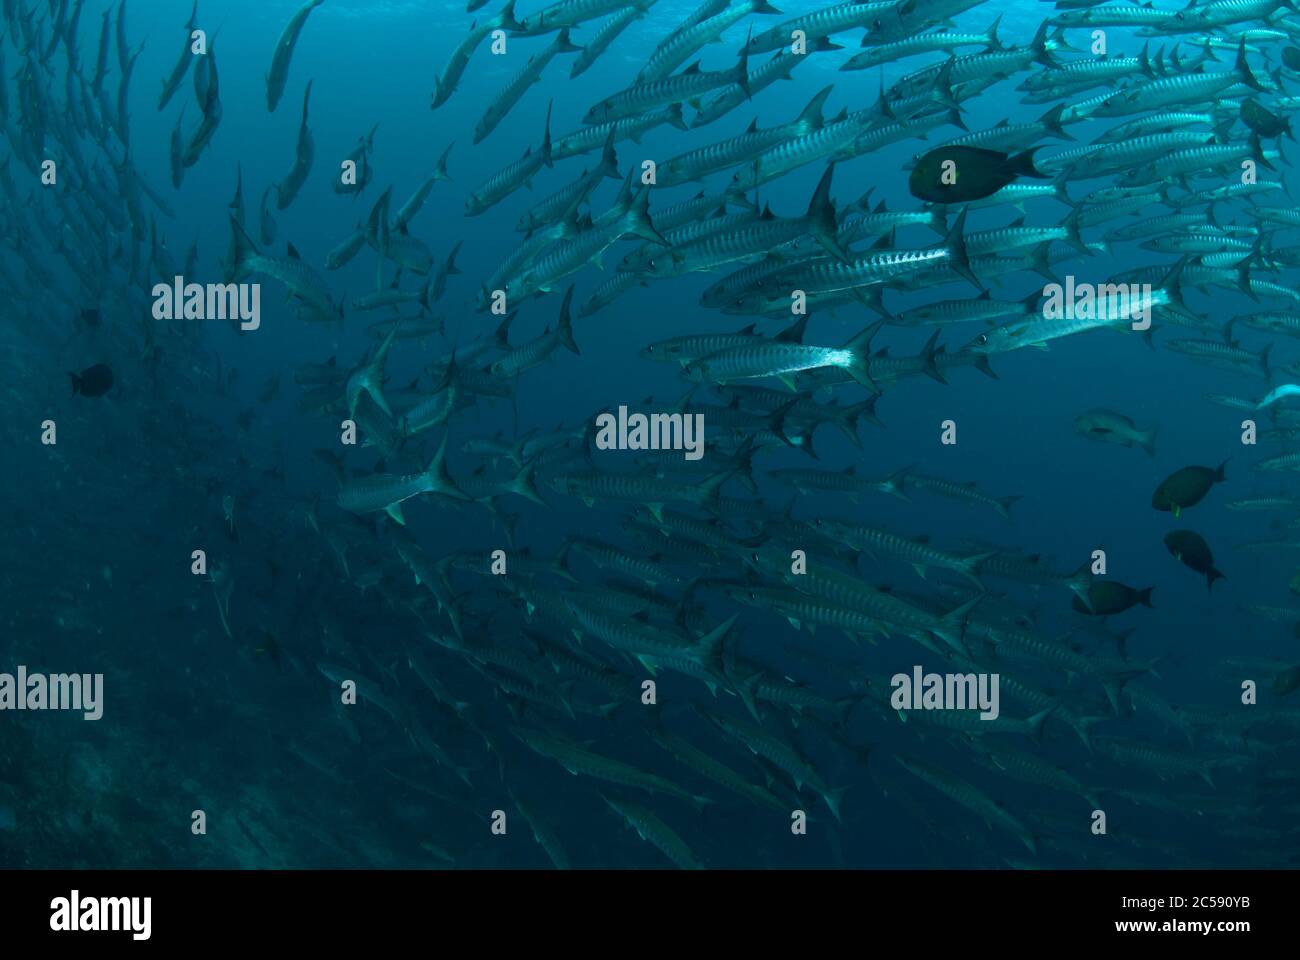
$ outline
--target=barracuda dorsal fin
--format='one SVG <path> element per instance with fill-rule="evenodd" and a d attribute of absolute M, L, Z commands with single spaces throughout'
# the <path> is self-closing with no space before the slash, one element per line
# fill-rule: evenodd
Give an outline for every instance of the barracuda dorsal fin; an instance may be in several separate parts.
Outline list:
<path fill-rule="evenodd" d="M 828 85 L 818 92 L 809 102 L 800 113 L 796 120 L 818 128 L 824 124 L 823 111 L 825 103 L 833 89 L 833 85 Z"/>

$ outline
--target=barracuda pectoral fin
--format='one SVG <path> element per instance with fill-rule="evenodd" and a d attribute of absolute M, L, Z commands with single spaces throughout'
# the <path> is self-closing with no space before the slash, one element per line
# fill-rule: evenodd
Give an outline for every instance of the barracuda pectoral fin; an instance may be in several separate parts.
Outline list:
<path fill-rule="evenodd" d="M 392 519 L 400 525 L 405 526 L 406 522 L 402 510 L 401 503 L 393 503 L 384 508 L 384 512 L 388 514 Z M 417 585 L 419 582 L 418 575 L 416 579 Z"/>

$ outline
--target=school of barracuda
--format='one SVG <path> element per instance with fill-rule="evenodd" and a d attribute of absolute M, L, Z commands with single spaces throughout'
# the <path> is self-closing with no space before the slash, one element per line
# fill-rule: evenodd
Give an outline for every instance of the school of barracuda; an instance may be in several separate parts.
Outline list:
<path fill-rule="evenodd" d="M 1057 561 L 950 528 L 922 538 L 890 528 L 891 503 L 958 500 L 1016 530 L 1016 489 L 991 490 L 889 461 L 890 394 L 906 379 L 941 390 L 996 389 L 1004 355 L 1025 348 L 1069 352 L 1083 334 L 1239 373 L 1240 393 L 1207 397 L 1258 422 L 1258 447 L 1206 440 L 1202 466 L 1167 461 L 1151 425 L 1111 409 L 1078 409 L 1080 435 L 1127 448 L 1171 520 L 1170 559 L 1213 587 L 1229 549 L 1189 528 L 1210 511 L 1269 512 L 1287 545 L 1300 492 L 1230 500 L 1220 486 L 1250 471 L 1283 477 L 1300 469 L 1300 368 L 1278 358 L 1300 331 L 1300 217 L 1287 186 L 1300 75 L 1300 10 L 1289 0 L 1219 0 L 1181 6 L 1076 0 L 1034 4 L 1037 29 L 1016 36 L 982 0 L 890 0 L 787 13 L 781 0 L 708 0 L 681 20 L 652 0 L 575 0 L 480 9 L 436 26 L 445 39 L 425 77 L 434 118 L 484 80 L 489 47 L 505 38 L 511 71 L 474 128 L 430 127 L 424 180 L 390 185 L 381 164 L 384 128 L 361 129 L 348 157 L 322 157 L 311 132 L 327 113 L 292 58 L 335 4 L 311 0 L 287 21 L 266 74 L 266 108 L 298 133 L 283 179 L 260 184 L 221 133 L 226 110 L 218 77 L 223 48 L 240 43 L 216 7 L 177 12 L 171 33 L 133 31 L 127 0 L 3 0 L 0 105 L 9 149 L 2 163 L 3 386 L 24 444 L 52 395 L 62 404 L 57 462 L 4 481 L 10 503 L 36 505 L 38 494 L 138 503 L 190 518 L 184 530 L 142 533 L 160 556 L 206 543 L 211 567 L 199 583 L 141 578 L 100 605 L 163 591 L 200 629 L 216 682 L 272 671 L 276 698 L 298 704 L 298 725 L 267 721 L 275 758 L 320 797 L 275 800 L 288 779 L 230 786 L 200 751 L 126 788 L 137 806 L 169 791 L 182 762 L 188 791 L 221 798 L 235 864 L 704 866 L 847 865 L 841 850 L 887 832 L 916 835 L 917 863 L 1031 867 L 1219 866 L 1194 840 L 1207 832 L 1229 844 L 1240 866 L 1297 864 L 1297 811 L 1300 657 L 1259 653 L 1247 639 L 1195 669 L 1230 680 L 1229 698 L 1205 705 L 1174 696 L 1153 647 L 1132 652 L 1162 615 L 1149 587 L 1093 572 L 1092 543 Z M 563 387 L 584 375 L 583 331 L 615 319 L 621 298 L 666 288 L 691 274 L 708 275 L 692 335 L 657 337 L 653 323 L 625 321 L 624 355 L 599 363 L 679 372 L 681 390 L 642 409 L 704 417 L 704 456 L 596 449 L 597 410 L 559 426 L 543 411 L 513 408 L 514 433 L 484 427 L 531 377 Z M 271 378 L 232 425 L 218 414 L 237 382 L 203 322 L 153 319 L 149 291 L 177 276 L 263 285 L 324 339 L 364 329 L 368 346 L 283 358 L 297 409 L 273 429 L 320 438 L 314 472 L 287 475 L 259 422 L 282 386 Z M 75 572 L 55 586 L 23 578 L 24 556 L 118 535 L 102 518 L 56 533 L 24 516 L 4 552 L 11 590 L 42 591 L 87 634 L 97 615 Z M 889 678 L 912 668 L 1001 676 L 1002 715 L 894 709 Z M 782 123 L 723 137 L 713 125 L 770 97 L 809 58 L 880 85 L 827 85 Z M 174 129 L 170 146 L 133 139 L 128 91 L 145 40 L 182 52 L 156 103 Z M 1043 287 L 1077 271 L 1100 284 L 1148 285 L 1151 328 L 1107 307 L 1049 316 Z M 170 194 L 198 170 L 229 184 L 228 241 L 182 234 Z M 334 237 L 284 238 L 275 221 L 313 176 L 365 205 L 340 214 Z M 637 21 L 663 38 L 619 89 L 577 81 Z M 359 776 L 398 812 L 404 835 L 360 840 L 325 817 L 352 804 Z M 875 175 L 913 184 L 913 205 L 890 209 L 845 164 L 901 143 L 913 160 Z M 99 345 L 73 376 L 42 394 L 27 367 L 35 346 L 67 358 L 69 338 Z M 1300 623 L 1282 571 L 1244 614 L 1244 633 Z M 502 170 L 485 167 L 480 146 L 506 123 L 536 131 L 532 148 Z M 819 178 L 805 209 L 772 212 L 763 199 L 773 181 L 806 167 Z M 553 550 L 531 537 L 531 520 L 563 504 L 593 518 Z M 519 226 L 487 250 L 459 225 L 500 205 Z M 972 126 L 969 107 L 990 98 L 1027 105 L 1038 120 Z M 112 448 L 136 458 L 113 488 L 92 489 L 90 461 Z M 375 285 L 345 289 L 331 277 L 355 258 L 374 260 Z M 170 156 L 171 184 L 152 182 L 135 165 L 145 149 Z M 816 447 L 824 432 L 846 437 L 858 459 L 826 463 Z M 647 178 L 640 138 L 652 131 L 675 145 Z M 956 202 L 932 179 L 946 149 L 958 160 Z M 1168 832 L 1125 831 L 1123 810 L 1154 814 Z M 204 725 L 258 706 L 226 699 L 204 708 Z M 847 339 L 817 333 L 827 316 L 854 321 Z M 1125 249 L 1162 256 L 1156 266 L 1125 267 Z M 46 160 L 57 160 L 59 190 L 38 185 Z M 1237 703 L 1242 679 L 1258 683 L 1259 705 Z M 497 809 L 507 814 L 509 846 L 488 828 Z M 477 532 L 472 543 L 440 535 L 451 522 Z M 1240 310 L 1208 310 L 1205 298 L 1230 295 Z M 355 423 L 357 445 L 338 444 L 340 421 Z M 131 409 L 125 421 L 103 422 L 108 402 Z M 805 812 L 807 837 L 791 837 L 792 812 Z M 336 702 L 349 680 L 358 688 L 355 708 Z M 1092 829 L 1099 809 L 1112 821 L 1101 843 Z M 466 253 L 497 267 L 471 276 Z M 550 76 L 554 94 L 521 102 Z M 750 639 L 778 637 L 779 659 Z M 752 842 L 752 857 L 718 848 Z"/>

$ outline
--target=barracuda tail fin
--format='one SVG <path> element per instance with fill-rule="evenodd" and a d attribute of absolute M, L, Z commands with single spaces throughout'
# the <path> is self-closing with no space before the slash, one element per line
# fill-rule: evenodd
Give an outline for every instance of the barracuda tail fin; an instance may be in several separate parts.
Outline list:
<path fill-rule="evenodd" d="M 797 396 L 773 412 L 768 419 L 771 431 L 789 447 L 801 450 L 817 460 L 818 456 L 813 446 L 813 429 L 788 422 L 790 412 L 801 400 Z M 758 492 L 752 476 L 752 449 L 746 449 L 744 462 L 741 466 L 742 478 L 753 492 Z M 752 448 L 752 437 L 745 442 Z"/>
<path fill-rule="evenodd" d="M 983 588 L 980 578 L 980 566 L 987 560 L 997 555 L 997 551 L 989 551 L 969 556 L 961 560 L 957 572 L 969 579 L 978 587 Z"/>
<path fill-rule="evenodd" d="M 525 32 L 525 27 L 517 18 L 515 12 L 516 0 L 509 0 L 497 17 L 499 27 L 509 32 Z"/>
<path fill-rule="evenodd" d="M 1080 230 L 1080 222 L 1081 212 L 1079 208 L 1074 208 L 1061 223 L 1067 234 L 1067 243 L 1085 256 L 1091 256 L 1095 253 L 1082 238 Z"/>
<path fill-rule="evenodd" d="M 642 188 L 631 200 L 624 215 L 623 222 L 624 236 L 635 236 L 665 246 L 671 246 L 654 226 L 648 212 L 649 192 L 648 188 Z"/>
<path fill-rule="evenodd" d="M 574 285 L 570 285 L 566 292 L 561 306 L 560 315 L 555 332 L 559 342 L 576 355 L 581 355 L 573 335 L 571 313 L 571 303 L 574 291 Z"/>
<path fill-rule="evenodd" d="M 942 105 L 959 113 L 961 108 L 953 93 L 952 74 L 956 57 L 954 53 L 941 66 L 934 79 L 930 89 L 930 96 Z M 892 119 L 893 115 L 892 108 L 882 91 L 879 103 L 885 116 Z"/>
<path fill-rule="evenodd" d="M 1037 856 L 1037 839 L 1034 834 L 1026 831 L 1018 834 L 1022 843 L 1024 843 L 1031 853 Z"/>
<path fill-rule="evenodd" d="M 736 613 L 710 631 L 698 640 L 695 649 L 695 654 L 701 662 L 712 671 L 720 675 L 724 673 L 722 656 L 725 641 L 740 615 Z"/>
<path fill-rule="evenodd" d="M 970 600 L 966 601 L 940 618 L 938 624 L 933 628 L 932 632 L 956 651 L 963 654 L 967 653 L 964 641 L 965 634 L 971 612 L 985 597 L 987 593 L 981 592 Z"/>
<path fill-rule="evenodd" d="M 453 499 L 468 500 L 472 499 L 460 489 L 447 471 L 445 460 L 448 433 L 444 432 L 438 447 L 424 474 L 425 479 L 429 486 L 430 492 L 438 493 Z"/>
<path fill-rule="evenodd" d="M 996 380 L 1000 378 L 991 365 L 988 354 L 977 354 L 972 362 L 976 369 L 988 377 Z"/>
<path fill-rule="evenodd" d="M 1092 612 L 1093 608 L 1090 597 L 1090 589 L 1092 581 L 1092 576 L 1089 562 L 1084 562 L 1064 583 L 1078 598 L 1080 603 L 1087 611 Z"/>
<path fill-rule="evenodd" d="M 252 272 L 251 264 L 260 254 L 257 246 L 237 219 L 233 213 L 228 214 L 232 232 L 233 245 L 233 255 L 231 267 L 233 281 L 237 282 Z"/>
<path fill-rule="evenodd" d="M 731 688 L 736 695 L 741 700 L 747 711 L 758 722 L 762 722 L 756 703 L 756 690 L 763 677 L 762 672 L 756 671 L 748 676 L 737 679 L 733 679 Z"/>
<path fill-rule="evenodd" d="M 924 374 L 945 385 L 948 383 L 937 364 L 937 358 L 945 349 L 936 345 L 941 331 L 936 329 L 923 347 L 917 358 L 922 362 Z"/>
<path fill-rule="evenodd" d="M 949 251 L 949 266 L 957 274 L 970 282 L 982 293 L 985 289 L 971 268 L 964 237 L 964 230 L 968 208 L 963 208 L 940 245 Z"/>
<path fill-rule="evenodd" d="M 810 315 L 805 313 L 789 327 L 775 335 L 774 339 L 782 342 L 802 344 L 804 338 Z"/>
<path fill-rule="evenodd" d="M 906 466 L 895 471 L 881 482 L 881 490 L 890 494 L 906 502 L 910 502 L 910 498 L 907 494 L 906 485 L 909 476 L 914 468 L 913 466 Z"/>
<path fill-rule="evenodd" d="M 845 408 L 842 414 L 837 417 L 836 422 L 856 446 L 861 446 L 857 436 L 858 424 L 863 420 L 883 429 L 885 425 L 878 416 L 875 410 L 879 395 L 873 394 L 865 400 Z"/>
<path fill-rule="evenodd" d="M 1234 68 L 1235 71 L 1243 83 L 1257 91 L 1265 92 L 1269 89 L 1263 85 L 1252 71 L 1246 57 L 1246 42 L 1243 36 L 1239 42 Z"/>
<path fill-rule="evenodd" d="M 543 139 L 540 151 L 543 164 L 548 167 L 553 167 L 553 146 L 551 132 L 551 118 L 553 105 L 553 101 L 548 101 L 548 105 L 546 114 Z"/>
<path fill-rule="evenodd" d="M 570 37 L 570 29 L 567 27 L 560 30 L 559 34 L 554 44 L 557 53 L 568 53 L 581 52 L 583 48 L 571 42 Z"/>
<path fill-rule="evenodd" d="M 450 153 L 456 142 L 452 141 L 444 150 L 437 162 L 433 176 L 435 180 L 444 180 L 450 182 L 452 179 L 449 174 L 447 169 L 447 165 Z"/>
<path fill-rule="evenodd" d="M 602 177 L 617 180 L 621 179 L 618 170 L 618 162 L 614 144 L 614 129 L 611 128 L 602 150 L 602 157 L 600 163 L 593 172 L 593 176 L 598 175 Z"/>
<path fill-rule="evenodd" d="M 752 99 L 752 92 L 749 80 L 748 66 L 749 48 L 752 37 L 752 28 L 751 26 L 745 45 L 741 49 L 739 61 L 731 73 L 734 81 L 741 89 L 747 99 Z"/>
<path fill-rule="evenodd" d="M 946 235 L 949 228 L 947 221 L 947 212 L 944 207 L 937 205 L 930 210 L 931 217 L 926 225 L 936 233 L 942 236 Z"/>
<path fill-rule="evenodd" d="M 1092 752 L 1091 732 L 1093 727 L 1097 724 L 1112 718 L 1101 716 L 1089 716 L 1087 717 L 1075 717 L 1069 722 L 1072 728 L 1088 750 Z"/>
<path fill-rule="evenodd" d="M 986 30 L 986 38 L 984 42 L 988 45 L 989 51 L 993 51 L 1003 49 L 1003 45 L 998 36 L 998 31 L 1002 17 L 1000 13 Z M 867 37 L 864 37 L 864 45 L 870 34 L 868 31 Z"/>
<path fill-rule="evenodd" d="M 741 472 L 741 467 L 711 475 L 700 483 L 697 488 L 701 495 L 701 504 L 709 509 L 716 510 L 719 506 L 721 488 L 727 481 Z M 658 521 L 662 522 L 661 510 L 655 514 Z"/>
<path fill-rule="evenodd" d="M 668 116 L 667 123 L 677 129 L 686 130 L 690 129 L 684 119 L 682 104 L 678 103 L 674 103 L 668 109 Z"/>
<path fill-rule="evenodd" d="M 883 319 L 874 322 L 846 343 L 844 348 L 851 356 L 843 368 L 856 382 L 877 394 L 881 392 L 872 379 L 869 372 L 871 353 L 870 345 L 872 338 L 884 323 Z"/>
<path fill-rule="evenodd" d="M 1138 59 L 1140 72 L 1149 78 L 1155 78 L 1155 73 L 1150 62 L 1149 49 L 1149 41 L 1144 43 L 1143 47 L 1139 53 Z M 1214 55 L 1207 41 L 1206 48 L 1207 59 L 1217 59 Z"/>
<path fill-rule="evenodd" d="M 1059 66 L 1048 46 L 1048 31 L 1049 21 L 1045 19 L 1040 25 L 1030 45 L 1034 53 L 1033 60 L 1049 68 L 1054 68 Z"/>
<path fill-rule="evenodd" d="M 1250 147 L 1252 157 L 1257 161 L 1260 166 L 1272 171 L 1276 171 L 1274 165 L 1268 160 L 1265 150 L 1258 134 L 1252 131 L 1248 138 L 1248 143 Z M 1280 140 L 1278 143 L 1278 152 L 1281 156 Z M 1285 156 L 1281 158 L 1285 161 Z"/>
<path fill-rule="evenodd" d="M 538 456 L 524 464 L 509 484 L 509 490 L 537 504 L 544 506 L 546 505 L 540 494 L 535 478 Z"/>
<path fill-rule="evenodd" d="M 823 795 L 823 799 L 836 821 L 842 823 L 842 818 L 840 810 L 843 796 L 848 788 L 840 788 L 836 789 L 830 789 Z"/>
<path fill-rule="evenodd" d="M 811 199 L 805 216 L 810 230 L 819 243 L 833 256 L 843 262 L 847 262 L 849 258 L 837 238 L 838 228 L 836 214 L 830 195 L 830 189 L 835 165 L 832 161 L 827 167 Z"/>
<path fill-rule="evenodd" d="M 1032 738 L 1036 741 L 1041 742 L 1046 721 L 1051 714 L 1056 710 L 1056 705 L 1054 704 L 1026 719 L 1025 723 L 1027 730 Z"/>
<path fill-rule="evenodd" d="M 1054 106 L 1039 118 L 1039 122 L 1054 136 L 1061 139 L 1072 141 L 1077 139 L 1065 129 L 1061 121 L 1066 104 L 1062 102 Z"/>

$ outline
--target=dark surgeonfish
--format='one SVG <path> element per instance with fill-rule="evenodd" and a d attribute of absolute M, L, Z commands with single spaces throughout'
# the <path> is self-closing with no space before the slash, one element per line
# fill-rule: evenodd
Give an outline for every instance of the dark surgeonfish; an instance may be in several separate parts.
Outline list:
<path fill-rule="evenodd" d="M 1214 484 L 1222 482 L 1226 479 L 1225 469 L 1226 459 L 1217 469 L 1201 466 L 1191 466 L 1180 469 L 1169 476 L 1158 486 L 1152 497 L 1152 505 L 1154 509 L 1172 513 L 1175 518 L 1179 516 L 1182 509 L 1199 503 L 1206 495 Z"/>
<path fill-rule="evenodd" d="M 1152 587 L 1139 590 L 1113 580 L 1095 580 L 1089 585 L 1087 605 L 1077 594 L 1073 599 L 1072 604 L 1073 609 L 1082 614 L 1094 616 L 1104 616 L 1120 613 L 1137 605 L 1152 607 L 1151 600 Z"/>
<path fill-rule="evenodd" d="M 101 363 L 88 367 L 80 373 L 70 373 L 73 395 L 80 395 L 93 398 L 102 396 L 114 385 L 114 377 L 110 368 L 106 365 Z"/>
<path fill-rule="evenodd" d="M 1215 580 L 1224 578 L 1223 574 L 1215 568 L 1212 551 L 1202 536 L 1190 530 L 1177 530 L 1169 533 L 1163 540 L 1172 555 L 1186 566 L 1195 571 L 1206 575 L 1207 589 L 1211 589 Z"/>
<path fill-rule="evenodd" d="M 1294 140 L 1289 120 L 1274 113 L 1265 107 L 1256 98 L 1246 98 L 1241 105 L 1241 118 L 1244 124 L 1261 138 L 1275 138 L 1285 134 Z"/>
<path fill-rule="evenodd" d="M 962 203 L 983 199 L 992 195 L 1021 177 L 1050 179 L 1049 175 L 1037 170 L 1032 159 L 1037 147 L 1014 155 L 988 149 L 958 145 L 937 147 L 918 159 L 909 179 L 909 190 L 914 197 L 938 204 Z"/>

